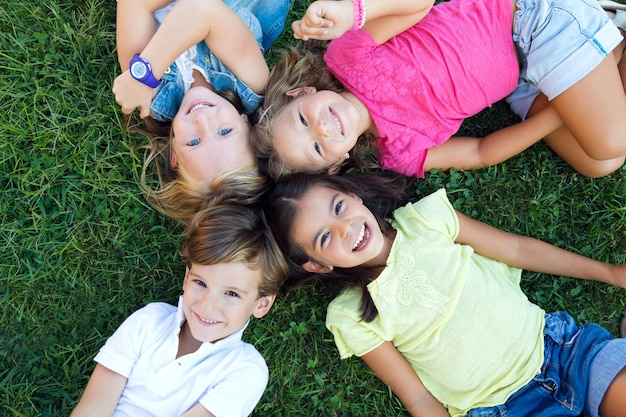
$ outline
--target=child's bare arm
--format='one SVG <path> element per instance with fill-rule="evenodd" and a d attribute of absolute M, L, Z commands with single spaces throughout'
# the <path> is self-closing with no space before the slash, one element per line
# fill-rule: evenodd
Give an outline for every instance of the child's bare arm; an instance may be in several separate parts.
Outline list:
<path fill-rule="evenodd" d="M 70 417 L 109 417 L 113 415 L 125 386 L 127 382 L 127 378 L 99 364 L 97 364 L 93 372 L 82 396 L 78 404 L 72 413 Z"/>
<path fill-rule="evenodd" d="M 475 252 L 500 261 L 510 266 L 542 273 L 598 281 L 621 287 L 626 287 L 626 264 L 615 265 L 594 260 L 530 237 L 513 234 L 502 231 L 457 212 L 459 223 L 459 234 L 455 242 L 472 246 Z"/>
<path fill-rule="evenodd" d="M 423 18 L 430 10 L 434 4 L 434 0 L 400 0 L 396 1 L 380 0 L 366 0 L 365 24 L 363 28 L 374 38 L 379 45 L 412 26 Z M 295 21 L 292 25 L 295 37 L 301 39 L 316 39 L 327 40 L 337 38 L 352 28 L 354 24 L 354 2 L 350 0 L 334 1 L 326 1 L 322 0 L 315 2 L 310 5 L 301 20 Z"/>
<path fill-rule="evenodd" d="M 156 31 L 155 21 L 153 15 L 155 11 L 170 3 L 173 0 L 118 0 L 117 4 L 116 39 L 116 44 L 119 64 L 122 71 L 129 69 L 129 63 L 133 55 L 143 50 L 150 40 Z"/>
<path fill-rule="evenodd" d="M 182 415 L 181 417 L 215 417 L 215 416 L 200 404 L 198 403 Z"/>
<path fill-rule="evenodd" d="M 440 146 L 429 149 L 424 166 L 425 171 L 435 168 L 446 170 L 453 168 L 460 170 L 483 168 L 500 163 L 520 153 L 563 125 L 554 107 L 550 106 L 535 115 L 517 124 L 499 130 L 482 138 L 464 137 L 456 136 L 451 138 Z"/>
<path fill-rule="evenodd" d="M 382 345 L 370 352 L 360 357 L 376 375 L 381 381 L 388 385 L 406 408 L 412 416 L 437 417 L 450 417 L 444 406 L 426 389 L 417 375 L 411 366 L 391 342 L 385 341 Z"/>
<path fill-rule="evenodd" d="M 235 75 L 257 93 L 263 92 L 269 78 L 269 69 L 256 40 L 243 21 L 221 0 L 181 0 L 169 13 L 159 28 L 139 55 L 150 63 L 154 75 L 158 80 L 173 61 L 184 51 L 204 39 L 211 50 Z M 124 113 L 130 113 L 136 108 L 140 108 L 140 117 L 147 117 L 151 113 L 149 108 L 154 90 L 138 82 L 131 77 L 129 72 L 125 71 L 114 80 L 113 91 Z"/>

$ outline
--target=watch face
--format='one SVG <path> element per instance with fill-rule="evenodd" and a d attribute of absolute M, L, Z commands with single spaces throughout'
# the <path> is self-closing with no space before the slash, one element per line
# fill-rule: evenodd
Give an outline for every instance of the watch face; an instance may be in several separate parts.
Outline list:
<path fill-rule="evenodd" d="M 142 78 L 146 75 L 147 71 L 146 65 L 142 62 L 138 61 L 133 63 L 130 69 L 132 75 L 136 78 Z"/>

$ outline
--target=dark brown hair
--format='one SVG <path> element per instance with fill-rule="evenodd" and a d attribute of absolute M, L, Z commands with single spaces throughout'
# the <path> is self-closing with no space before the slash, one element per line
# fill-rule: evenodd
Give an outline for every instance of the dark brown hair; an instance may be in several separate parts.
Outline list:
<path fill-rule="evenodd" d="M 271 228 L 280 247 L 283 251 L 289 265 L 290 276 L 286 283 L 286 288 L 296 288 L 312 282 L 319 282 L 335 295 L 345 288 L 354 287 L 360 289 L 362 294 L 361 305 L 362 319 L 368 322 L 377 317 L 377 310 L 366 287 L 380 273 L 380 267 L 373 268 L 369 267 L 342 268 L 336 267 L 328 273 L 307 272 L 302 266 L 306 262 L 312 260 L 302 247 L 293 240 L 293 230 L 298 208 L 299 201 L 313 186 L 321 186 L 345 193 L 354 193 L 361 198 L 368 209 L 374 214 L 383 233 L 388 236 L 393 229 L 386 219 L 390 217 L 395 209 L 406 203 L 406 189 L 409 183 L 405 177 L 395 173 L 385 172 L 376 174 L 357 173 L 341 175 L 315 174 L 293 174 L 277 184 L 264 201 L 264 208 Z"/>

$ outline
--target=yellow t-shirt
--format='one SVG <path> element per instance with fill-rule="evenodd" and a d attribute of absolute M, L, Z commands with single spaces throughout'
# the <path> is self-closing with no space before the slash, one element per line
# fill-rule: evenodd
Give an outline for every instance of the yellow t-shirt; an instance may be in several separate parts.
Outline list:
<path fill-rule="evenodd" d="M 417 202 L 396 210 L 392 224 L 397 232 L 385 270 L 367 287 L 380 314 L 371 323 L 360 320 L 360 294 L 358 290 L 345 290 L 329 304 L 326 325 L 333 334 L 341 357 L 361 356 L 380 346 L 385 341 L 391 341 L 410 363 L 427 389 L 447 407 L 452 417 L 464 416 L 471 408 L 503 404 L 509 396 L 529 382 L 538 373 L 543 361 L 544 311 L 529 301 L 520 288 L 521 271 L 475 253 L 471 247 L 454 243 L 458 233 L 458 218 L 443 189 Z"/>

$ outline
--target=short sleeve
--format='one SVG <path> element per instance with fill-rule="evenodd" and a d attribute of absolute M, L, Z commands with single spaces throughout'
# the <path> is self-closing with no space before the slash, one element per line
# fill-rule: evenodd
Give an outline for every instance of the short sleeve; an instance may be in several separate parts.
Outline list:
<path fill-rule="evenodd" d="M 345 291 L 329 304 L 327 311 L 326 326 L 332 333 L 341 358 L 345 359 L 355 355 L 360 357 L 380 346 L 385 340 L 377 318 L 368 323 L 362 320 L 360 316 L 360 290 L 350 289 Z"/>
<path fill-rule="evenodd" d="M 394 227 L 397 228 L 406 225 L 405 229 L 411 230 L 414 228 L 406 222 L 418 221 L 424 227 L 446 236 L 452 241 L 456 240 L 459 232 L 459 225 L 456 211 L 447 197 L 446 190 L 442 188 L 433 193 L 408 206 L 406 210 L 397 210 L 394 217 Z"/>
<path fill-rule="evenodd" d="M 107 341 L 96 356 L 94 360 L 109 369 L 127 378 L 131 375 L 133 369 L 140 357 L 142 352 L 142 347 L 151 342 L 146 342 L 146 338 L 155 336 L 155 323 L 162 322 L 175 311 L 175 307 L 165 303 L 151 303 L 141 309 L 136 311 L 127 318 Z"/>

